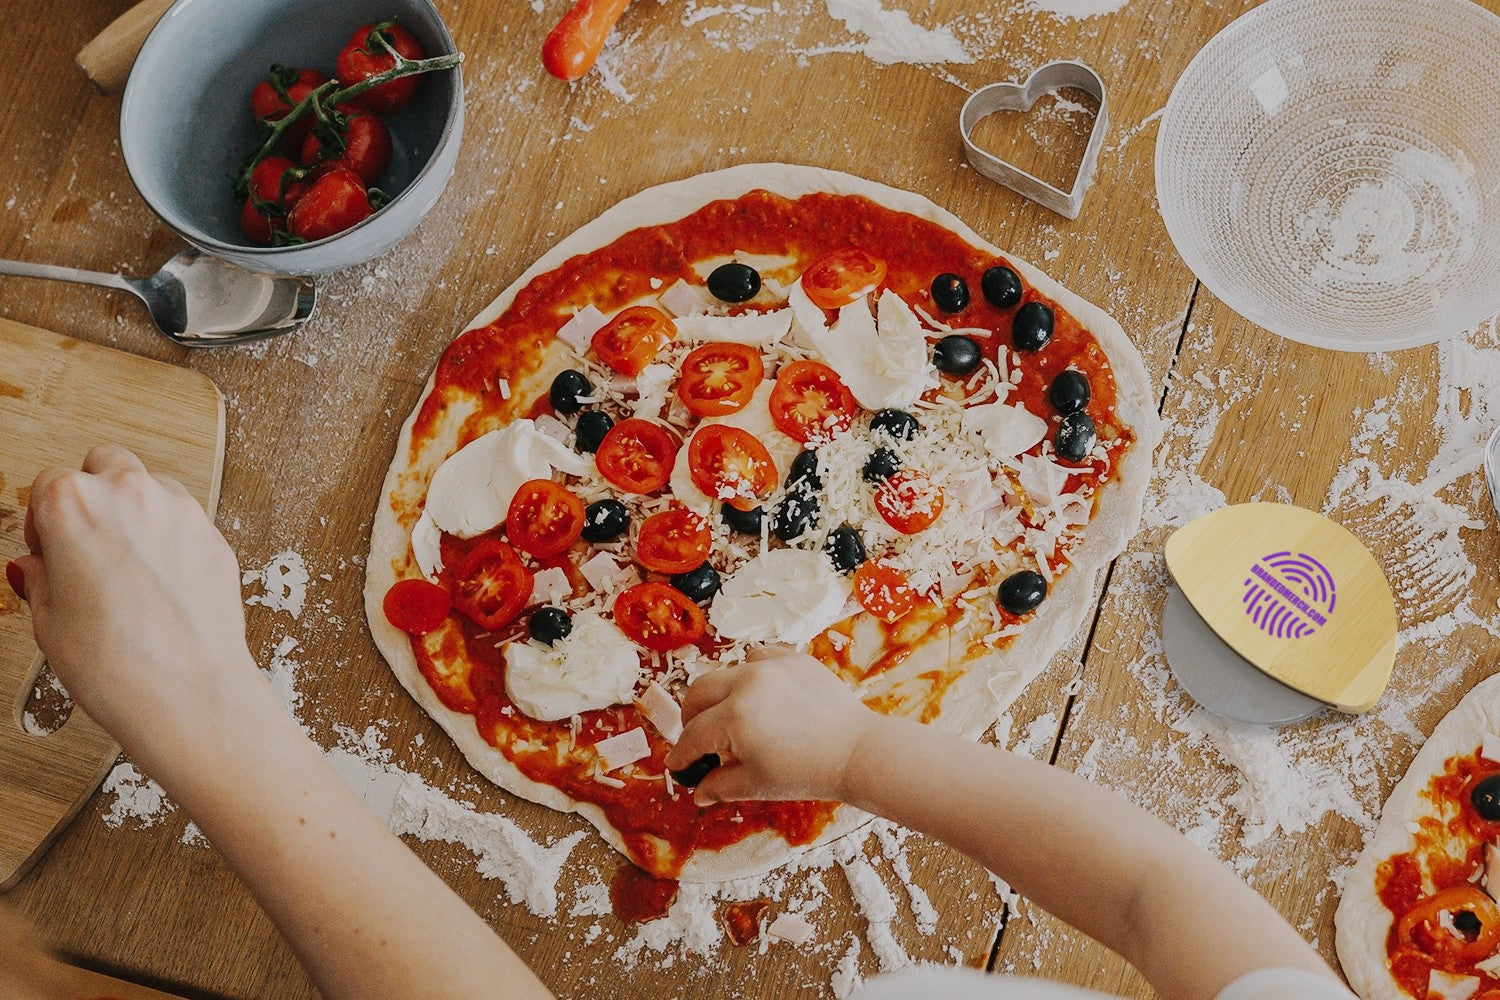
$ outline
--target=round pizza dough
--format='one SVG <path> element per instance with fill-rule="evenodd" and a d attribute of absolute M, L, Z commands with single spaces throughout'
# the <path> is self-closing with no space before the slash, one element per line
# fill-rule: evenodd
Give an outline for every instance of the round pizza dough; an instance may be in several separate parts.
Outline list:
<path fill-rule="evenodd" d="M 1053 588 L 1043 608 L 1007 650 L 970 661 L 968 672 L 948 690 L 935 724 L 974 739 L 982 735 L 1078 629 L 1092 609 L 1098 574 L 1120 553 L 1137 528 L 1160 431 L 1154 392 L 1139 352 L 1111 316 L 1072 293 L 1033 266 L 988 243 L 956 217 L 924 197 L 844 173 L 786 163 L 744 164 L 656 186 L 622 201 L 563 240 L 511 284 L 473 322 L 470 328 L 486 325 L 501 315 L 525 285 L 576 255 L 599 249 L 636 228 L 673 222 L 714 201 L 735 198 L 760 188 L 790 198 L 818 192 L 866 197 L 887 208 L 935 222 L 982 250 L 1005 257 L 1027 283 L 1071 313 L 1102 344 L 1117 383 L 1117 413 L 1137 436 L 1113 479 L 1097 496 L 1097 513 L 1071 557 L 1072 566 Z M 401 431 L 375 514 L 365 589 L 366 613 L 375 642 L 406 690 L 444 728 L 478 771 L 508 791 L 560 811 L 578 813 L 595 825 L 608 842 L 625 854 L 623 840 L 595 804 L 575 801 L 554 787 L 532 781 L 479 735 L 472 717 L 446 708 L 421 675 L 407 636 L 387 623 L 381 605 L 387 589 L 411 567 L 410 528 L 395 515 L 394 501 L 422 496 L 434 471 L 457 447 L 458 421 L 454 421 L 417 456 L 410 456 L 413 421 L 435 385 L 431 375 L 420 399 Z M 800 850 L 773 832 L 763 831 L 719 851 L 699 850 L 688 860 L 680 877 L 685 881 L 717 881 L 757 875 L 789 862 Z M 933 643 L 918 650 L 891 679 L 893 683 L 949 662 L 949 648 Z M 872 817 L 852 807 L 841 805 L 814 847 L 850 833 Z M 555 354 L 528 383 L 511 387 L 520 398 L 537 398 L 566 363 L 561 345 Z"/>
<path fill-rule="evenodd" d="M 1376 895 L 1376 870 L 1383 861 L 1413 849 L 1416 842 L 1409 826 L 1432 812 L 1422 793 L 1451 756 L 1473 753 L 1488 733 L 1500 733 L 1500 674 L 1478 683 L 1438 724 L 1384 804 L 1380 822 L 1348 876 L 1336 914 L 1336 950 L 1347 981 L 1364 1000 L 1412 1000 L 1411 996 L 1397 985 L 1388 970 L 1386 944 L 1394 917 Z"/>

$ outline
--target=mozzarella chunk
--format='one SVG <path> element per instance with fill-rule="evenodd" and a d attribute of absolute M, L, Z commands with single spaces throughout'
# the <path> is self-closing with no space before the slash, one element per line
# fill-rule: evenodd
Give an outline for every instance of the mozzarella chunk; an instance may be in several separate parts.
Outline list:
<path fill-rule="evenodd" d="M 533 592 L 534 599 L 545 605 L 559 605 L 571 596 L 573 587 L 565 571 L 558 567 L 549 567 L 539 571 L 534 575 Z"/>
<path fill-rule="evenodd" d="M 1485 844 L 1482 883 L 1485 890 L 1493 898 L 1500 894 L 1500 847 L 1493 842 Z"/>
<path fill-rule="evenodd" d="M 573 436 L 573 431 L 567 424 L 551 414 L 544 413 L 535 418 L 534 422 L 536 430 L 543 435 L 566 445 L 570 442 Z"/>
<path fill-rule="evenodd" d="M 581 309 L 558 330 L 557 337 L 581 355 L 589 348 L 593 335 L 607 323 L 607 317 L 592 304 L 587 304 Z"/>
<path fill-rule="evenodd" d="M 910 408 L 936 381 L 922 327 L 900 297 L 888 289 L 882 293 L 877 305 L 879 317 L 872 315 L 866 298 L 861 298 L 841 308 L 833 326 L 824 325 L 822 312 L 808 299 L 799 280 L 789 291 L 789 303 L 801 337 L 805 339 L 841 377 L 857 401 L 867 409 Z"/>
<path fill-rule="evenodd" d="M 779 549 L 760 553 L 728 577 L 710 608 L 709 619 L 720 635 L 739 641 L 778 642 L 802 645 L 847 616 L 846 605 L 853 589 L 850 581 L 834 571 L 826 556 L 819 550 Z"/>
<path fill-rule="evenodd" d="M 1474 967 L 1479 971 L 1494 977 L 1500 977 L 1500 953 L 1475 963 Z"/>
<path fill-rule="evenodd" d="M 711 305 L 704 291 L 684 280 L 680 279 L 657 297 L 660 305 L 677 319 L 707 313 Z"/>
<path fill-rule="evenodd" d="M 574 615 L 570 634 L 548 646 L 533 640 L 507 643 L 502 649 L 506 660 L 505 679 L 506 694 L 522 713 L 540 721 L 556 721 L 590 710 L 606 708 L 630 701 L 642 669 L 636 647 L 614 623 L 589 610 Z"/>
<path fill-rule="evenodd" d="M 638 576 L 631 566 L 622 566 L 610 553 L 601 551 L 582 564 L 579 569 L 592 590 L 607 595 L 622 588 L 620 583 Z"/>
<path fill-rule="evenodd" d="M 1493 733 L 1486 733 L 1483 739 L 1480 752 L 1480 756 L 1491 761 L 1500 762 L 1500 735 Z"/>
<path fill-rule="evenodd" d="M 678 338 L 687 343 L 730 342 L 762 347 L 778 343 L 789 333 L 792 321 L 791 309 L 780 309 L 769 312 L 749 312 L 734 316 L 702 315 L 680 317 L 676 321 Z"/>
<path fill-rule="evenodd" d="M 601 760 L 605 772 L 613 771 L 646 757 L 650 754 L 649 742 L 643 729 L 639 727 L 634 728 L 596 743 L 594 748 Z"/>
<path fill-rule="evenodd" d="M 648 685 L 636 701 L 636 705 L 667 742 L 675 744 L 680 737 L 683 727 L 681 708 L 677 701 L 659 684 L 653 680 Z"/>
<path fill-rule="evenodd" d="M 1429 974 L 1428 995 L 1431 1000 L 1470 1000 L 1478 990 L 1481 981 L 1478 977 L 1452 974 L 1433 968 Z"/>
<path fill-rule="evenodd" d="M 814 932 L 813 926 L 801 916 L 786 911 L 778 915 L 767 928 L 767 933 L 770 937 L 796 945 L 801 945 L 810 939 Z"/>
<path fill-rule="evenodd" d="M 434 473 L 426 498 L 426 511 L 439 528 L 456 537 L 467 538 L 484 533 L 502 522 L 519 487 L 529 480 L 551 478 L 555 470 L 578 476 L 587 475 L 591 463 L 558 441 L 538 432 L 532 420 L 523 419 L 477 438 L 448 458 Z"/>
<path fill-rule="evenodd" d="M 978 441 L 994 461 L 1014 466 L 1016 458 L 1029 450 L 1045 438 L 1048 430 L 1047 421 L 1021 406 L 1001 403 L 992 403 L 968 408 L 963 413 L 961 424 L 963 431 Z"/>
<path fill-rule="evenodd" d="M 412 531 L 411 544 L 414 557 L 423 575 L 430 581 L 436 582 L 439 574 L 443 568 L 440 544 L 441 540 L 441 531 L 429 512 L 425 509 Z"/>

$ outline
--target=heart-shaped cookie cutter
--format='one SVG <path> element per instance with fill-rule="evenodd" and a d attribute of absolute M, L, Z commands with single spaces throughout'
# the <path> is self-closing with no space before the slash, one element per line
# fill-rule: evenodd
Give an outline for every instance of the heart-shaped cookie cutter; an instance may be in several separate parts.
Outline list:
<path fill-rule="evenodd" d="M 1005 82 L 990 84 L 973 93 L 961 108 L 960 129 L 969 163 L 981 174 L 1069 219 L 1076 219 L 1090 184 L 1108 122 L 1105 86 L 1100 77 L 1090 66 L 1078 61 L 1064 60 L 1049 63 L 1035 70 L 1024 83 Z M 1040 97 L 1066 88 L 1076 88 L 1096 97 L 1099 109 L 1070 191 L 1065 192 L 1028 172 L 979 148 L 972 140 L 973 130 L 980 120 L 997 111 L 1029 111 Z"/>

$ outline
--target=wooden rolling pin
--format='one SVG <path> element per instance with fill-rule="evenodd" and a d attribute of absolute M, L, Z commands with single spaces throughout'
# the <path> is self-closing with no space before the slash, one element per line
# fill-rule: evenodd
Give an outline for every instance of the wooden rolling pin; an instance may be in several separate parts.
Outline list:
<path fill-rule="evenodd" d="M 118 91 L 124 86 L 137 55 L 150 31 L 172 4 L 173 0 L 142 0 L 115 20 L 81 50 L 76 57 L 77 64 L 102 92 Z"/>

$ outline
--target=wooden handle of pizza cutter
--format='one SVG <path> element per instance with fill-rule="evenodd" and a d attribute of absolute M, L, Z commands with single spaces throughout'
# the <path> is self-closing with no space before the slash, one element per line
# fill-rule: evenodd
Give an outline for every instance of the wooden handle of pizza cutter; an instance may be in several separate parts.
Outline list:
<path fill-rule="evenodd" d="M 548 72 L 562 80 L 576 80 L 588 72 L 600 54 L 606 38 L 629 4 L 631 0 L 578 0 L 577 4 L 563 17 L 547 36 L 542 49 L 543 63 Z"/>
<path fill-rule="evenodd" d="M 78 53 L 76 63 L 101 91 L 108 93 L 120 89 L 126 81 L 136 58 L 150 31 L 172 4 L 173 0 L 142 0 L 116 19 Z"/>

